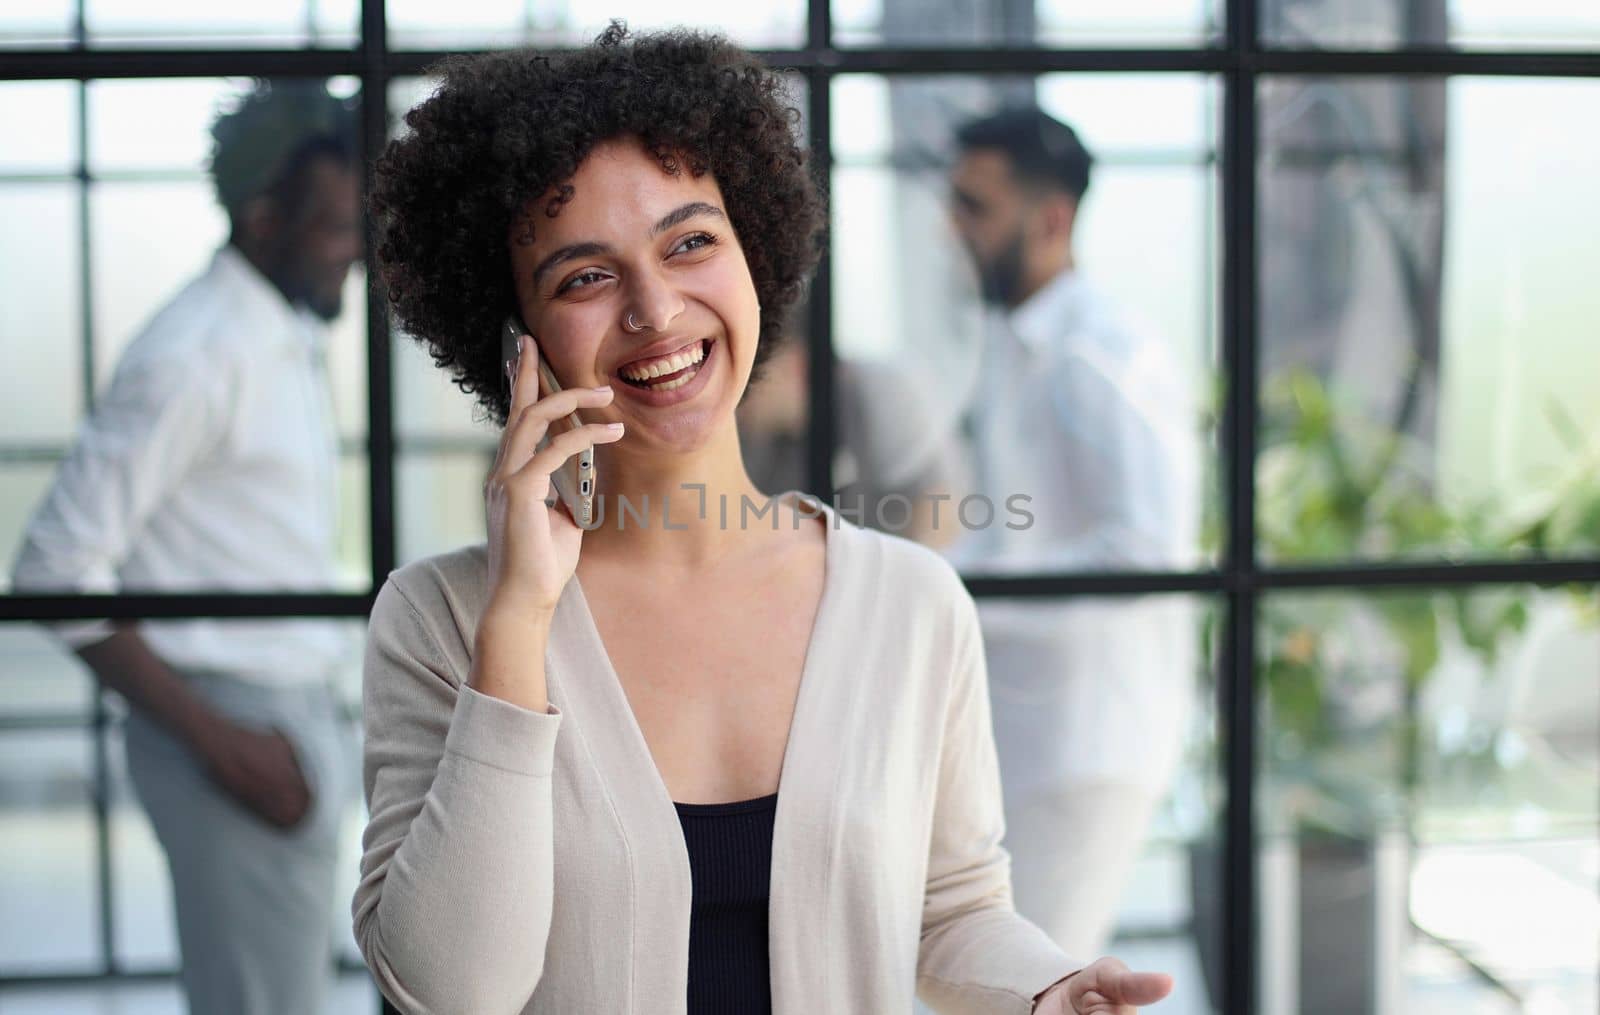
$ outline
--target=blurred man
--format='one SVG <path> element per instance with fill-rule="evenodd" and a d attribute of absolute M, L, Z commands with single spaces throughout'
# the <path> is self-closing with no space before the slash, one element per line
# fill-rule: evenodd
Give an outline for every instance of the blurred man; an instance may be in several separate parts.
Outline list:
<path fill-rule="evenodd" d="M 970 423 L 980 491 L 998 506 L 994 523 L 964 534 L 950 554 L 963 569 L 996 572 L 1167 570 L 1193 565 L 1198 530 L 1198 418 L 1171 349 L 1136 332 L 1076 268 L 1072 232 L 1090 177 L 1092 158 L 1073 131 L 1035 107 L 1009 109 L 961 127 L 950 190 L 955 224 L 978 268 L 985 299 L 1001 312 L 984 350 Z M 1194 625 L 1183 604 L 1168 597 L 1062 602 L 981 602 L 1018 909 L 1052 935 L 1069 954 L 1100 955 L 1108 942 L 1124 882 L 1179 759 L 1193 692 Z M 1014 494 L 1027 494 L 1031 521 L 1018 521 L 1001 506 Z"/>
<path fill-rule="evenodd" d="M 232 233 L 209 267 L 162 308 L 131 343 L 28 528 L 14 572 L 15 587 L 37 590 L 301 590 L 329 588 L 333 579 L 337 450 L 324 357 L 324 324 L 340 314 L 342 286 L 362 247 L 353 109 L 317 83 L 261 83 L 213 125 L 212 177 Z M 129 701 L 126 741 L 129 771 L 171 867 L 185 991 L 192 1013 L 319 1013 L 331 973 L 331 918 L 340 804 L 349 784 L 330 679 L 344 652 L 338 628 L 329 621 L 193 622 L 63 625 L 60 632 L 105 684 Z"/>

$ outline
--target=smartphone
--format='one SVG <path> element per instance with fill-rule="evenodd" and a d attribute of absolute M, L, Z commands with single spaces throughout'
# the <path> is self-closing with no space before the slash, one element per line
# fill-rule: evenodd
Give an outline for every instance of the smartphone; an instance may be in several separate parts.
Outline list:
<path fill-rule="evenodd" d="M 552 475 L 552 485 L 577 524 L 586 529 L 593 525 L 593 508 L 597 479 L 593 447 L 589 446 L 565 461 Z M 520 338 L 531 333 L 515 314 L 504 321 L 502 335 L 502 360 L 520 365 Z M 562 390 L 541 352 L 537 369 L 551 395 Z M 583 425 L 581 418 L 574 412 L 565 417 L 566 426 L 572 430 Z M 549 444 L 549 432 L 539 442 L 538 449 L 542 450 Z"/>

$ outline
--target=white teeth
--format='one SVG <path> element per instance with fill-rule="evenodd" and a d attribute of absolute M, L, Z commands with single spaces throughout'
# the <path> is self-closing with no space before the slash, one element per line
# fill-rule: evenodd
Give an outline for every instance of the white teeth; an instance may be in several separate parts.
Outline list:
<path fill-rule="evenodd" d="M 702 343 L 696 343 L 690 350 L 678 353 L 666 359 L 655 362 L 643 368 L 631 368 L 623 372 L 623 376 L 631 380 L 641 381 L 676 372 L 701 361 L 704 356 L 704 348 Z"/>
<path fill-rule="evenodd" d="M 671 380 L 655 384 L 647 384 L 648 390 L 663 392 L 675 390 L 690 382 L 698 374 L 698 364 L 691 364 L 691 369 L 682 375 Z"/>
<path fill-rule="evenodd" d="M 670 391 L 680 387 L 692 380 L 692 374 L 657 385 L 652 385 L 651 390 L 660 391 Z"/>

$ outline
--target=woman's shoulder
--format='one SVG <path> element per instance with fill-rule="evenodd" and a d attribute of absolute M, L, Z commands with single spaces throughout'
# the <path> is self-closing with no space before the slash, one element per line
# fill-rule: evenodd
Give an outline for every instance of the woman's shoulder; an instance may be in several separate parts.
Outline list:
<path fill-rule="evenodd" d="M 956 568 L 937 551 L 906 537 L 860 526 L 834 513 L 828 522 L 836 528 L 830 535 L 841 536 L 841 559 L 845 560 L 862 590 L 873 596 L 883 597 L 904 609 L 931 611 L 947 616 L 953 611 L 959 613 L 971 608 L 971 598 Z"/>
<path fill-rule="evenodd" d="M 976 605 L 955 567 L 937 551 L 905 537 L 847 523 L 832 535 L 841 536 L 839 559 L 848 575 L 850 626 L 857 656 L 874 651 L 881 665 L 873 669 L 872 683 L 883 693 L 911 695 L 910 700 L 938 703 L 944 701 L 953 681 L 947 678 L 969 661 L 972 645 L 982 645 Z"/>

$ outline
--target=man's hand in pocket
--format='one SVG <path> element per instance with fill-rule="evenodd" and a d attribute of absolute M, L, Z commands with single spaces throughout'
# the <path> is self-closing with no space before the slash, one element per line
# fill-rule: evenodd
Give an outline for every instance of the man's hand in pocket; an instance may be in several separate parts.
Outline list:
<path fill-rule="evenodd" d="M 216 784 L 241 804 L 275 827 L 286 830 L 292 828 L 305 818 L 312 804 L 310 788 L 299 766 L 292 746 L 286 736 L 277 730 L 259 731 L 223 720 L 202 751 L 209 774 Z"/>

